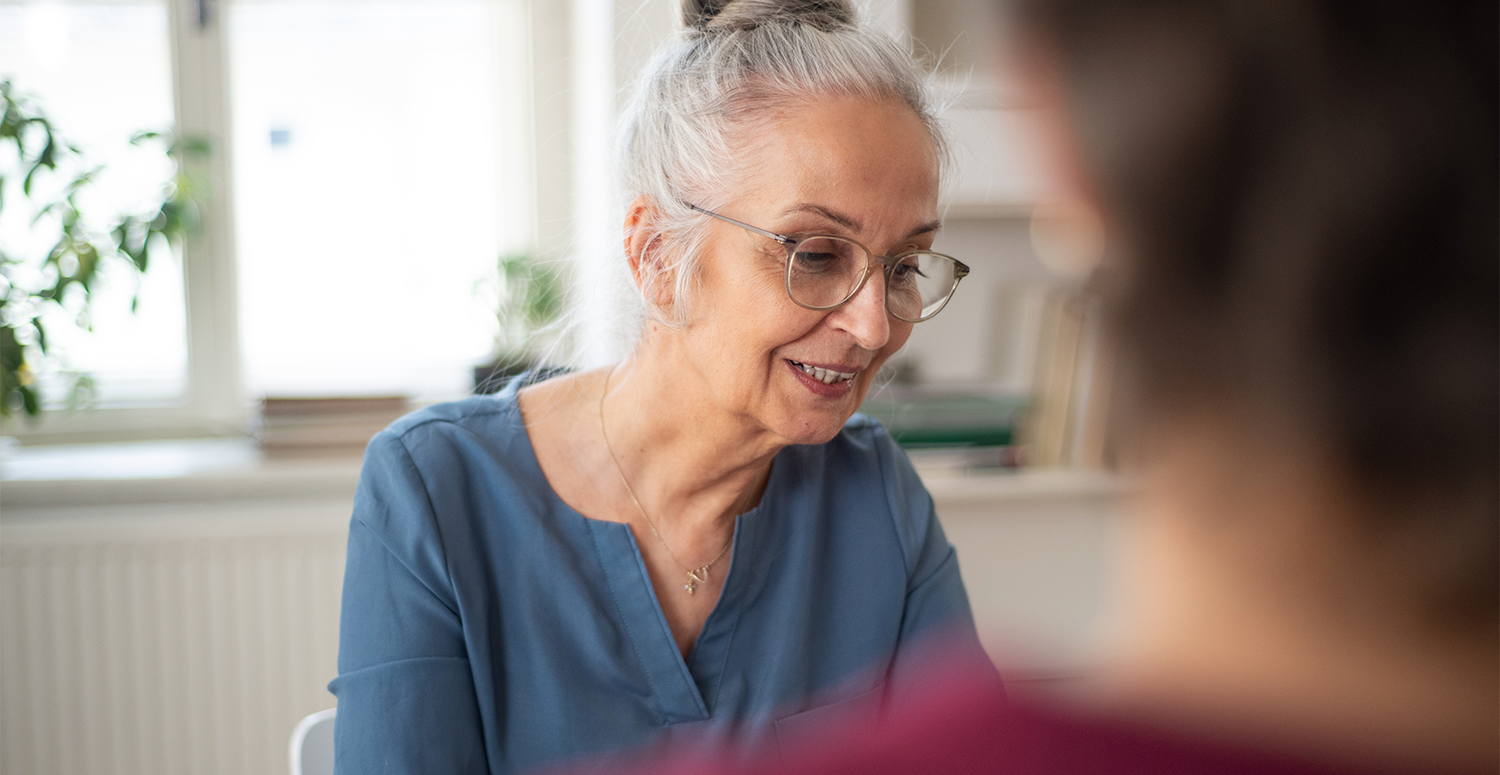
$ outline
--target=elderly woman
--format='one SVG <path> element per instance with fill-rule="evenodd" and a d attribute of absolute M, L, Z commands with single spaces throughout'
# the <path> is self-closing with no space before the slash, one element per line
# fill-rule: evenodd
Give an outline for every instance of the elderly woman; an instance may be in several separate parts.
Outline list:
<path fill-rule="evenodd" d="M 351 526 L 339 656 L 337 754 L 340 772 L 502 772 L 671 739 L 748 745 L 784 742 L 833 709 L 877 705 L 910 671 L 919 637 L 940 629 L 980 653 L 954 554 L 907 459 L 876 422 L 854 415 L 882 364 L 906 342 L 914 324 L 939 313 L 968 268 L 930 250 L 936 233 L 940 143 L 921 77 L 894 42 L 856 27 L 847 1 L 689 3 L 685 33 L 647 69 L 625 125 L 624 253 L 646 311 L 638 342 L 624 363 L 419 411 L 375 437 L 367 453 Z"/>

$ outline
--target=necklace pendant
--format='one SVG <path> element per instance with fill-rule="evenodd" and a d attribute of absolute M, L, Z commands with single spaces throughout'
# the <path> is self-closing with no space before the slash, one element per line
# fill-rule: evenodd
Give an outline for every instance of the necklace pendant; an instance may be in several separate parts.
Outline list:
<path fill-rule="evenodd" d="M 684 585 L 686 590 L 690 595 L 695 593 L 696 585 L 707 580 L 707 567 L 692 571 L 687 571 L 688 582 Z M 702 576 L 698 576 L 701 572 Z"/>

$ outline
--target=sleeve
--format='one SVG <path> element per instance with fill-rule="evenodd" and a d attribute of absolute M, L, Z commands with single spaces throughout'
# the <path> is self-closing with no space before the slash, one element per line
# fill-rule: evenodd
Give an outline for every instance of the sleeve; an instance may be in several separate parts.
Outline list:
<path fill-rule="evenodd" d="M 874 425 L 874 446 L 879 456 L 884 486 L 906 559 L 908 584 L 897 651 L 887 675 L 887 700 L 910 696 L 934 669 L 950 670 L 959 666 L 998 685 L 1001 679 L 980 642 L 960 572 L 956 550 L 948 540 L 936 515 L 935 504 L 906 455 L 879 424 Z"/>
<path fill-rule="evenodd" d="M 387 430 L 374 438 L 368 448 L 355 499 L 349 537 L 341 612 L 338 676 L 328 687 L 338 700 L 335 728 L 335 772 L 344 775 L 355 773 L 484 773 L 488 772 L 476 692 L 466 650 L 462 622 L 442 546 L 438 525 L 424 482 L 401 437 Z"/>

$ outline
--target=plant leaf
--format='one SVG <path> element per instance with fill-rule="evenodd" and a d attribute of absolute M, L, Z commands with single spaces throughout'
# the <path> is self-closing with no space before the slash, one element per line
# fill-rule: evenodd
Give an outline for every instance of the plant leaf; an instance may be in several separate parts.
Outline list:
<path fill-rule="evenodd" d="M 40 414 L 40 403 L 36 391 L 29 386 L 22 385 L 17 387 L 22 397 L 23 405 L 26 414 L 34 418 Z"/>
<path fill-rule="evenodd" d="M 38 211 L 31 221 L 31 226 L 35 227 L 40 220 L 57 208 L 65 206 L 65 202 L 59 201 L 55 201 L 47 204 Z"/>

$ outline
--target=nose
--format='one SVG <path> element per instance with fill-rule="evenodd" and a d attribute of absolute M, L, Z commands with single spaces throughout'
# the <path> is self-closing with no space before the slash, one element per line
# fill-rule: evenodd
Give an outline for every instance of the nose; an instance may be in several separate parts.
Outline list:
<path fill-rule="evenodd" d="M 830 313 L 828 321 L 834 328 L 848 332 L 860 347 L 872 351 L 883 349 L 890 337 L 890 320 L 885 305 L 886 281 L 884 273 L 878 266 L 873 269 L 863 285 L 853 298 Z"/>

